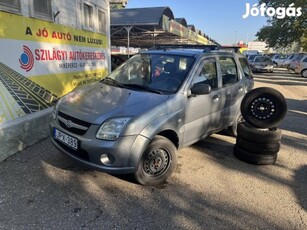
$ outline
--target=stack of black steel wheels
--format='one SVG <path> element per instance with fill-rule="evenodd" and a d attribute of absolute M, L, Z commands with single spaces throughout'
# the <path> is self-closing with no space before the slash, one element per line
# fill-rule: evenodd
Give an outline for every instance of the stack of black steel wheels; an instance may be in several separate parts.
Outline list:
<path fill-rule="evenodd" d="M 244 122 L 238 124 L 237 131 L 237 136 L 236 143 L 234 147 L 234 155 L 242 161 L 252 164 L 262 165 L 275 164 L 279 150 L 280 150 L 282 133 L 278 126 L 285 116 L 286 115 L 287 107 L 286 101 L 283 95 L 278 91 L 272 88 L 264 87 L 256 88 L 247 93 L 244 97 L 241 104 L 241 114 L 244 119 Z"/>

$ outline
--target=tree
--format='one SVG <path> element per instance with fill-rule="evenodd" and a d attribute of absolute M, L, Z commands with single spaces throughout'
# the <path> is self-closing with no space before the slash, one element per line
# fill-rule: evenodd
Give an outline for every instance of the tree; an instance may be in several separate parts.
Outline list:
<path fill-rule="evenodd" d="M 259 5 L 265 3 L 267 7 L 271 7 L 275 9 L 279 7 L 283 7 L 287 9 L 291 9 L 289 7 L 297 8 L 301 7 L 301 16 L 289 16 L 285 15 L 282 19 L 277 17 L 277 15 L 270 17 L 268 15 L 267 25 L 263 26 L 257 33 L 256 35 L 260 41 L 266 41 L 270 47 L 278 48 L 283 47 L 288 47 L 296 42 L 304 49 L 302 50 L 307 50 L 307 19 L 306 4 L 306 0 L 259 0 Z"/>

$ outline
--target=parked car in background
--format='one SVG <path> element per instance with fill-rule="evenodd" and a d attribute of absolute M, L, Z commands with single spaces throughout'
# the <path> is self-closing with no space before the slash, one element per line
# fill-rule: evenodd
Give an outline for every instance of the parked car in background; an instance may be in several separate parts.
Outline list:
<path fill-rule="evenodd" d="M 300 60 L 298 64 L 296 66 L 294 70 L 297 73 L 301 74 L 302 77 L 306 78 L 307 76 L 307 54 L 305 54 Z"/>
<path fill-rule="evenodd" d="M 284 61 L 281 67 L 286 68 L 288 68 L 292 60 L 295 56 L 297 54 L 290 54 L 292 55 L 288 55 L 287 59 Z"/>
<path fill-rule="evenodd" d="M 282 67 L 282 65 L 287 58 L 288 56 L 284 54 L 277 54 L 279 55 L 274 55 L 272 58 L 273 63 L 274 67 Z"/>
<path fill-rule="evenodd" d="M 258 56 L 254 58 L 253 61 L 250 62 L 250 66 L 253 72 L 270 72 L 272 73 L 274 69 L 273 61 L 272 60 L 269 56 Z"/>
<path fill-rule="evenodd" d="M 247 55 L 248 64 L 249 63 L 251 63 L 254 59 L 256 57 L 263 56 L 259 54 L 250 54 L 252 55 Z"/>
<path fill-rule="evenodd" d="M 298 53 L 300 54 L 296 54 L 293 58 L 289 65 L 288 69 L 294 71 L 295 71 L 295 69 L 299 63 L 302 58 L 303 58 L 306 53 Z"/>

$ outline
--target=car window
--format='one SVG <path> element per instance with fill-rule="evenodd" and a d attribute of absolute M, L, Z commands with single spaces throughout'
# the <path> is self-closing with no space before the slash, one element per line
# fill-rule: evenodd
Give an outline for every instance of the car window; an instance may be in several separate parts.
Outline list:
<path fill-rule="evenodd" d="M 302 59 L 304 55 L 303 54 L 299 54 L 295 57 L 294 58 L 293 60 L 301 60 Z"/>
<path fill-rule="evenodd" d="M 250 79 L 254 78 L 252 76 L 252 72 L 249 66 L 248 61 L 244 58 L 239 58 L 239 61 L 242 67 L 244 74 L 245 77 Z"/>
<path fill-rule="evenodd" d="M 220 57 L 220 63 L 222 75 L 222 78 L 223 86 L 236 83 L 238 81 L 238 77 L 237 68 L 235 61 L 232 57 Z"/>
<path fill-rule="evenodd" d="M 303 61 L 303 62 L 307 62 L 307 56 Z"/>
<path fill-rule="evenodd" d="M 215 59 L 206 59 L 204 63 L 203 63 L 200 71 L 194 79 L 193 82 L 193 84 L 208 84 L 210 85 L 212 89 L 214 89 L 218 87 L 218 83 L 217 72 L 216 63 Z"/>
<path fill-rule="evenodd" d="M 256 57 L 254 61 L 255 62 L 272 62 L 270 58 L 265 56 L 260 56 L 262 57 Z"/>

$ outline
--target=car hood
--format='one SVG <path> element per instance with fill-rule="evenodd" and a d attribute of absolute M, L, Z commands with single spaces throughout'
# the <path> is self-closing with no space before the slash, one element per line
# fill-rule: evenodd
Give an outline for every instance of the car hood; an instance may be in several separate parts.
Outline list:
<path fill-rule="evenodd" d="M 168 99 L 169 95 L 161 95 L 149 92 L 129 90 L 129 89 L 112 86 L 100 82 L 95 84 L 89 85 L 75 90 L 63 97 L 59 106 L 59 111 L 81 120 L 96 124 L 100 124 L 105 120 L 111 117 L 127 116 L 132 117 L 140 115 L 159 104 L 164 102 Z"/>

